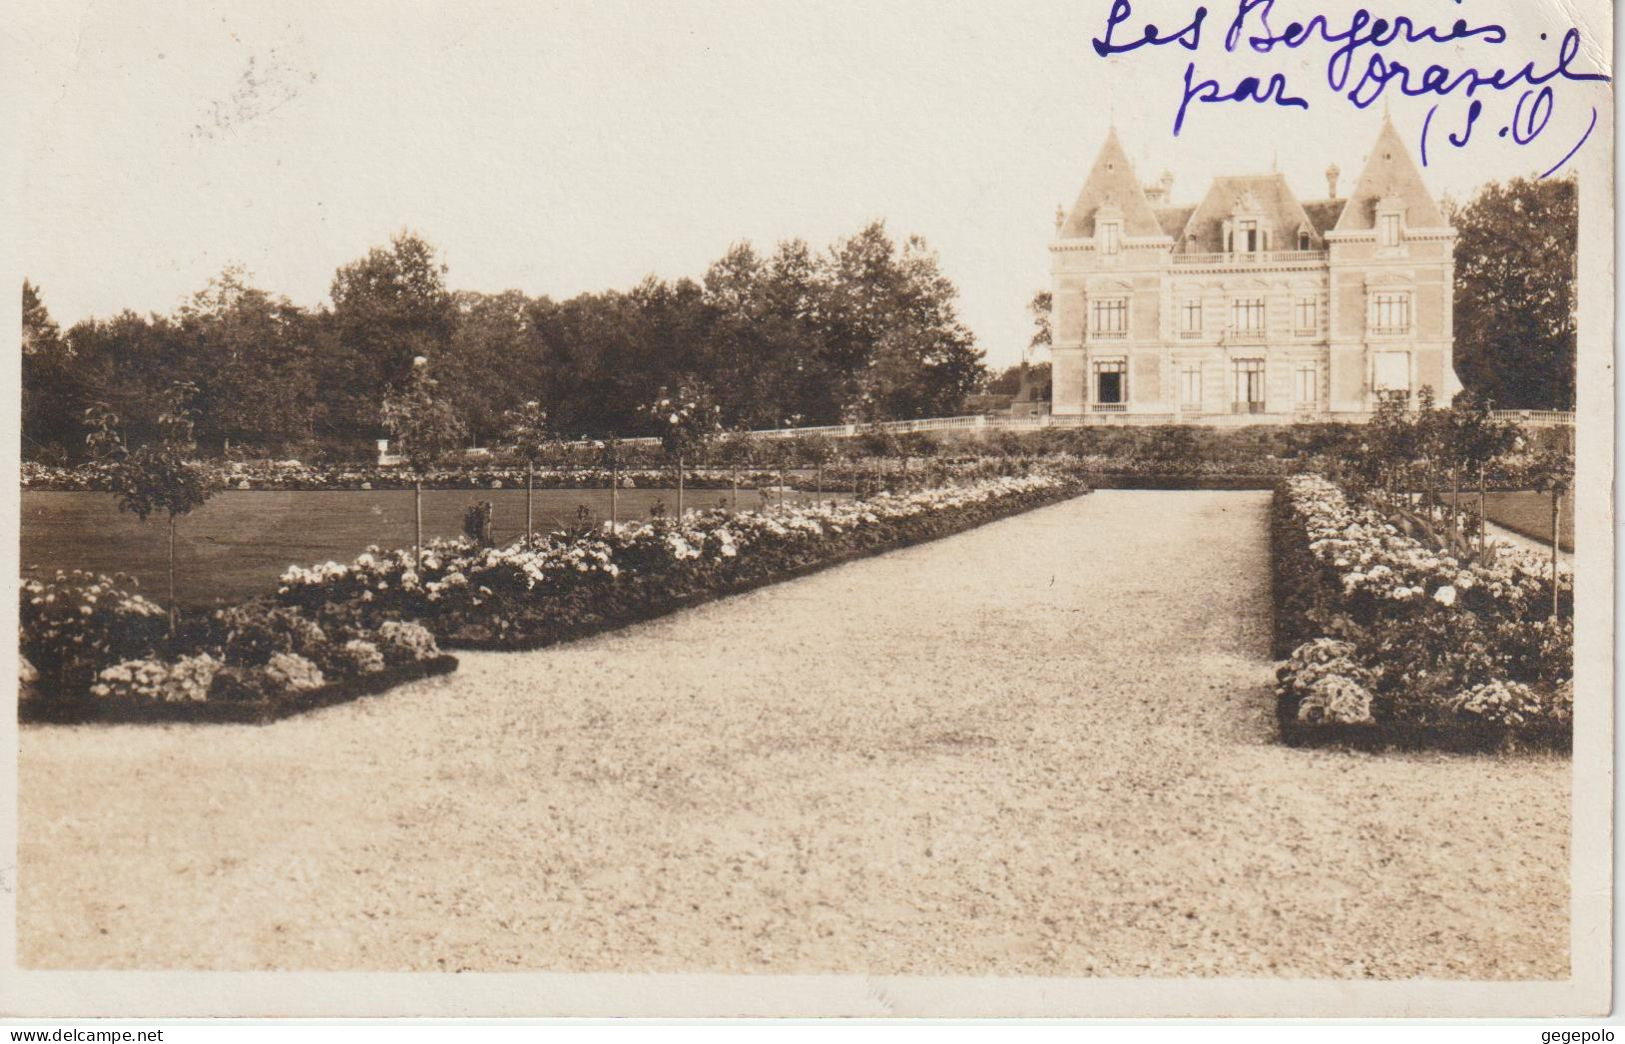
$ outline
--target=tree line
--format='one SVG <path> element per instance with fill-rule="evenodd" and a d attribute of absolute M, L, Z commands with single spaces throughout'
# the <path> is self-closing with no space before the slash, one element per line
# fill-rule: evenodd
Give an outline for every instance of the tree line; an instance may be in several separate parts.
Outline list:
<path fill-rule="evenodd" d="M 451 290 L 435 248 L 408 231 L 336 271 L 326 304 L 309 310 L 253 285 L 243 268 L 229 267 L 170 315 L 123 312 L 109 319 L 86 319 L 63 332 L 51 319 L 40 288 L 23 282 L 22 425 L 26 458 L 57 462 L 77 461 L 86 455 L 87 413 L 116 415 L 131 446 L 158 438 L 165 392 L 181 381 L 192 385 L 196 443 L 206 452 L 287 453 L 335 457 L 363 457 L 385 432 L 380 411 L 388 395 L 410 383 L 414 359 L 424 358 L 471 446 L 500 439 L 506 414 L 528 402 L 539 403 L 560 433 L 585 436 L 657 434 L 647 408 L 665 387 L 697 382 L 710 389 L 727 427 L 765 428 L 941 415 L 954 412 L 985 376 L 981 353 L 956 313 L 957 290 L 918 236 L 897 242 L 878 221 L 821 252 L 793 239 L 764 254 L 748 244 L 735 245 L 697 280 L 648 278 L 630 290 L 584 293 L 562 301 L 512 290 L 494 294 Z"/>

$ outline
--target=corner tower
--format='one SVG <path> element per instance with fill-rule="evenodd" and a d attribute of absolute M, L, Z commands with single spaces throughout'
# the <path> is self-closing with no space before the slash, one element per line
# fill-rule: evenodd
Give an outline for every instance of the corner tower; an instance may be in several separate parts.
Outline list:
<path fill-rule="evenodd" d="M 1369 410 L 1385 395 L 1403 395 L 1414 405 L 1421 388 L 1431 388 L 1437 400 L 1446 404 L 1462 388 L 1453 366 L 1454 231 L 1422 179 L 1421 170 L 1387 115 L 1333 230 L 1327 233 L 1333 325 L 1330 334 L 1331 404 L 1334 410 Z"/>

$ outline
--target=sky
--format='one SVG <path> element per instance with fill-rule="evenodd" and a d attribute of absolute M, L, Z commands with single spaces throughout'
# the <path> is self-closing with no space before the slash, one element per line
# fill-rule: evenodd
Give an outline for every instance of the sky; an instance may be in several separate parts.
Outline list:
<path fill-rule="evenodd" d="M 1113 122 L 1145 182 L 1172 170 L 1175 201 L 1195 203 L 1214 175 L 1281 170 L 1302 199 L 1325 196 L 1325 167 L 1337 163 L 1347 193 L 1382 120 L 1382 104 L 1360 111 L 1325 86 L 1326 44 L 1262 56 L 1224 53 L 1222 36 L 1236 5 L 1215 0 L 1197 52 L 1162 45 L 1101 59 L 1090 43 L 1105 32 L 1110 1 L 1030 2 L 500 2 L 50 3 L 20 4 L 4 54 L 20 89 L 18 255 L 59 324 L 123 310 L 170 312 L 231 262 L 247 266 L 255 284 L 312 308 L 325 300 L 335 269 L 410 228 L 441 251 L 452 288 L 555 296 L 631 286 L 647 275 L 696 278 L 733 243 L 801 238 L 820 248 L 878 218 L 897 236 L 922 235 L 960 291 L 960 313 L 994 366 L 1017 362 L 1031 332 L 1026 303 L 1047 281 L 1055 207 L 1074 198 Z M 1465 121 L 1466 98 L 1445 99 L 1435 116 L 1427 181 L 1436 194 L 1467 198 L 1483 181 L 1540 173 L 1579 140 L 1602 93 L 1594 84 L 1556 83 L 1548 123 L 1526 146 L 1495 133 L 1512 121 L 1517 95 L 1489 95 L 1475 134 L 1458 150 L 1439 141 Z M 1429 58 L 1458 68 L 1552 64 L 1561 34 L 1578 20 L 1585 44 L 1573 67 L 1595 72 L 1612 25 L 1607 0 L 1544 4 L 1411 0 L 1397 8 L 1421 22 L 1500 22 L 1507 42 L 1430 45 Z M 1187 61 L 1229 93 L 1243 75 L 1281 72 L 1309 109 L 1246 101 L 1193 105 L 1180 136 L 1171 134 Z M 1174 31 L 1190 19 L 1194 3 L 1142 0 L 1113 39 L 1135 39 L 1147 19 Z M 1271 26 L 1320 11 L 1344 26 L 1355 3 L 1279 1 Z M 1431 101 L 1396 97 L 1389 111 L 1405 139 L 1418 141 Z M 1571 168 L 1609 150 L 1613 113 L 1608 108 Z"/>

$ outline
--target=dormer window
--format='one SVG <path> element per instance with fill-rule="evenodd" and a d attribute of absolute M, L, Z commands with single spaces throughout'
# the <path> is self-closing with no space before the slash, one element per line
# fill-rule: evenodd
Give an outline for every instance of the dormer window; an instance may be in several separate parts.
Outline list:
<path fill-rule="evenodd" d="M 1389 196 L 1380 200 L 1374 209 L 1376 239 L 1379 248 L 1397 248 L 1403 244 L 1405 208 L 1402 198 L 1395 196 Z"/>
<path fill-rule="evenodd" d="M 1300 251 L 1307 251 L 1311 249 L 1311 240 L 1310 235 L 1307 231 L 1299 230 L 1297 238 L 1297 249 Z"/>
<path fill-rule="evenodd" d="M 1394 247 L 1399 245 L 1401 241 L 1401 216 L 1397 213 L 1383 213 L 1378 220 L 1378 237 L 1380 246 L 1389 247 Z"/>
<path fill-rule="evenodd" d="M 1118 254 L 1121 249 L 1121 225 L 1117 221 L 1102 222 L 1101 235 L 1101 252 L 1110 255 Z"/>

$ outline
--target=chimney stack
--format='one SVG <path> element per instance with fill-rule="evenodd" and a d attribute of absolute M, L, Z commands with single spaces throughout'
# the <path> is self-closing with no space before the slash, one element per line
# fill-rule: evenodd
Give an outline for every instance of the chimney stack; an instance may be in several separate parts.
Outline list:
<path fill-rule="evenodd" d="M 1056 208 L 1054 220 L 1056 233 L 1059 233 L 1064 225 L 1066 215 L 1062 206 L 1058 204 Z"/>
<path fill-rule="evenodd" d="M 1328 198 L 1337 199 L 1337 185 L 1340 174 L 1340 170 L 1334 163 L 1326 169 L 1325 175 L 1327 179 L 1328 191 Z"/>

